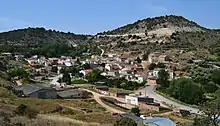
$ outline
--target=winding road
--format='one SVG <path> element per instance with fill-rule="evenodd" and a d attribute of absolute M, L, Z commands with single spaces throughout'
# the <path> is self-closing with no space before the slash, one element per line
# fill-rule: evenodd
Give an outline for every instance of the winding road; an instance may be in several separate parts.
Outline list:
<path fill-rule="evenodd" d="M 101 49 L 102 53 L 99 55 L 102 57 L 104 53 L 104 49 L 100 48 L 100 46 L 96 46 L 100 49 Z"/>
<path fill-rule="evenodd" d="M 199 113 L 199 109 L 195 108 L 185 105 L 179 103 L 166 98 L 160 95 L 155 92 L 156 86 L 152 85 L 146 85 L 148 86 L 144 86 L 146 87 L 139 90 L 135 91 L 135 93 L 140 93 L 141 91 L 142 96 L 145 96 L 146 93 L 146 96 L 153 98 L 154 98 L 155 101 L 160 103 L 162 106 L 167 107 L 172 107 L 176 109 L 182 109 L 190 111 L 192 113 L 200 114 Z"/>
<path fill-rule="evenodd" d="M 182 104 L 171 100 L 160 95 L 155 92 L 156 86 L 152 85 L 148 85 L 143 88 L 138 90 L 134 92 L 137 94 L 139 94 L 141 91 L 142 96 L 146 96 L 145 95 L 149 97 L 154 98 L 155 101 L 160 103 L 163 107 L 173 108 L 178 110 L 181 109 L 191 111 L 189 112 L 198 114 L 200 113 L 199 109 L 190 106 L 184 105 Z M 111 107 L 102 102 L 102 99 L 101 101 L 100 97 L 104 97 L 104 95 L 102 95 L 87 89 L 82 89 L 93 94 L 95 100 L 101 105 L 105 108 L 106 108 L 107 111 L 115 113 L 125 113 L 121 111 Z M 53 80 L 49 83 L 52 85 L 61 85 L 59 84 L 61 83 L 57 82 L 62 75 L 63 74 L 59 75 L 57 75 L 59 76 L 48 78 Z"/>
<path fill-rule="evenodd" d="M 101 97 L 105 97 L 105 95 L 102 95 L 87 89 L 82 89 L 93 94 L 95 100 L 101 105 L 105 108 L 106 108 L 107 111 L 115 113 L 126 113 L 124 112 L 119 110 L 111 107 L 102 102 L 103 101 L 99 98 Z"/>

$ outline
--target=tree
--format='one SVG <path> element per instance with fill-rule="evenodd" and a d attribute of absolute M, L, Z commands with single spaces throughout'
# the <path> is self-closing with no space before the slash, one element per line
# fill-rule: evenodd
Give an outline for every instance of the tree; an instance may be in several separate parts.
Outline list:
<path fill-rule="evenodd" d="M 165 67 L 164 63 L 158 63 L 157 66 L 159 68 L 165 68 L 166 66 Z"/>
<path fill-rule="evenodd" d="M 88 63 L 84 63 L 86 64 L 83 64 L 82 68 L 83 66 L 83 69 L 91 69 L 90 65 Z"/>
<path fill-rule="evenodd" d="M 90 73 L 89 74 L 87 78 L 88 82 L 91 83 L 95 83 L 96 81 L 100 81 L 99 80 L 104 78 L 101 74 L 101 70 L 100 72 L 97 68 L 96 70 L 94 70 Z"/>
<path fill-rule="evenodd" d="M 62 81 L 68 83 L 66 84 L 71 84 L 71 78 L 69 73 L 68 72 L 64 72 L 63 76 Z"/>
<path fill-rule="evenodd" d="M 204 113 L 204 117 L 202 119 L 204 120 L 205 119 L 207 123 L 214 126 L 218 126 L 218 122 L 217 120 L 220 116 L 220 90 L 217 90 L 214 95 L 215 95 L 214 99 L 212 100 L 207 101 L 205 102 L 201 105 L 200 106 L 201 111 Z M 196 120 L 198 121 L 196 122 L 201 122 L 201 119 L 200 121 Z"/>
<path fill-rule="evenodd" d="M 114 126 L 137 126 L 137 123 L 132 119 L 124 117 L 121 118 L 120 118 L 115 122 Z"/>
<path fill-rule="evenodd" d="M 203 102 L 204 100 L 204 93 L 202 89 L 198 84 L 194 82 L 190 79 L 186 78 L 179 78 L 175 80 L 173 80 L 170 84 L 170 85 L 168 89 L 168 93 L 175 98 L 183 102 L 190 104 L 198 104 Z"/>
<path fill-rule="evenodd" d="M 147 60 L 148 58 L 148 53 L 144 53 L 146 54 L 143 54 L 142 58 L 143 60 Z"/>
<path fill-rule="evenodd" d="M 15 113 L 19 115 L 26 116 L 29 118 L 35 118 L 39 112 L 38 111 L 34 109 L 29 107 L 29 106 L 22 104 L 20 105 L 16 108 Z"/>
<path fill-rule="evenodd" d="M 28 73 L 24 70 L 26 69 L 20 68 L 14 70 L 10 71 L 9 71 L 8 75 L 11 77 L 16 77 L 17 76 L 23 78 L 24 78 L 28 77 Z"/>
<path fill-rule="evenodd" d="M 218 70 L 217 70 L 213 72 L 211 76 L 211 78 L 214 82 L 216 84 L 220 84 L 220 71 Z"/>
<path fill-rule="evenodd" d="M 58 69 L 57 66 L 52 66 L 51 71 L 52 72 L 57 73 Z"/>
<path fill-rule="evenodd" d="M 139 58 L 141 57 L 137 57 L 136 61 L 139 63 L 141 63 L 143 61 Z"/>
<path fill-rule="evenodd" d="M 148 32 L 146 30 L 145 32 L 145 36 L 148 36 Z"/>
<path fill-rule="evenodd" d="M 131 110 L 131 112 L 137 116 L 140 116 L 140 109 L 137 107 L 133 107 Z"/>
<path fill-rule="evenodd" d="M 148 67 L 149 70 L 151 70 L 155 69 L 157 65 L 155 63 L 151 63 Z"/>
<path fill-rule="evenodd" d="M 162 69 L 158 72 L 158 76 L 157 83 L 164 87 L 169 87 L 169 79 L 168 81 L 169 77 L 169 73 L 166 71 L 164 70 L 166 69 Z"/>

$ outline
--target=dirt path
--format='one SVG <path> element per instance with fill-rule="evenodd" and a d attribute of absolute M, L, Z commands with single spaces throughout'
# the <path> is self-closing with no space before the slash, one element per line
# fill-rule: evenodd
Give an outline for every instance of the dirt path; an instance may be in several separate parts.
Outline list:
<path fill-rule="evenodd" d="M 82 89 L 93 94 L 95 100 L 101 105 L 105 108 L 106 108 L 107 111 L 115 113 L 124 113 L 124 112 L 117 109 L 111 107 L 107 105 L 101 101 L 100 97 L 104 97 L 104 95 L 99 94 L 90 90 L 84 89 Z"/>
<path fill-rule="evenodd" d="M 100 124 L 98 123 L 94 123 L 90 122 L 92 123 L 85 122 L 78 120 L 67 117 L 62 116 L 58 115 L 51 115 L 47 114 L 49 115 L 43 114 L 38 114 L 38 117 L 43 119 L 50 120 L 56 122 L 65 122 L 66 123 L 67 122 L 75 124 L 78 124 L 86 126 L 100 126 Z"/>

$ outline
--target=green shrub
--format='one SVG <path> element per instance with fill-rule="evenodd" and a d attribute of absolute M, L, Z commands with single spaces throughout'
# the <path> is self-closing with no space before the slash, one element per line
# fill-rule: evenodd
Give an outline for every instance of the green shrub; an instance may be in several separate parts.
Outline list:
<path fill-rule="evenodd" d="M 72 109 L 68 108 L 65 108 L 61 113 L 61 114 L 68 115 L 74 115 L 75 113 Z"/>
<path fill-rule="evenodd" d="M 73 84 L 87 84 L 88 82 L 82 79 L 76 79 L 71 82 Z"/>
<path fill-rule="evenodd" d="M 120 118 L 115 122 L 114 126 L 137 126 L 137 123 L 133 120 L 132 119 L 123 117 L 124 118 Z"/>
<path fill-rule="evenodd" d="M 39 112 L 35 109 L 29 107 L 29 106 L 22 104 L 20 105 L 16 108 L 15 113 L 19 115 L 28 117 L 29 118 L 35 118 Z"/>

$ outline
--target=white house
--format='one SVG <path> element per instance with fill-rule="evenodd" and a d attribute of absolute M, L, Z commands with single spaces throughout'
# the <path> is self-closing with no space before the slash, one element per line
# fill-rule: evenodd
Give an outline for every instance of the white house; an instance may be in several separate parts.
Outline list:
<path fill-rule="evenodd" d="M 131 95 L 126 95 L 125 98 L 125 102 L 129 104 L 136 105 L 138 106 L 139 105 L 138 102 L 138 97 L 134 94 L 129 94 Z"/>
<path fill-rule="evenodd" d="M 111 69 L 111 65 L 110 64 L 106 64 L 105 67 L 106 70 L 110 71 Z"/>
<path fill-rule="evenodd" d="M 91 72 L 92 72 L 92 69 L 85 69 L 87 70 L 82 70 L 78 72 L 81 73 L 85 76 Z"/>
<path fill-rule="evenodd" d="M 150 71 L 148 74 L 149 76 L 158 77 L 158 72 L 159 74 L 160 69 L 155 69 L 157 70 Z"/>

